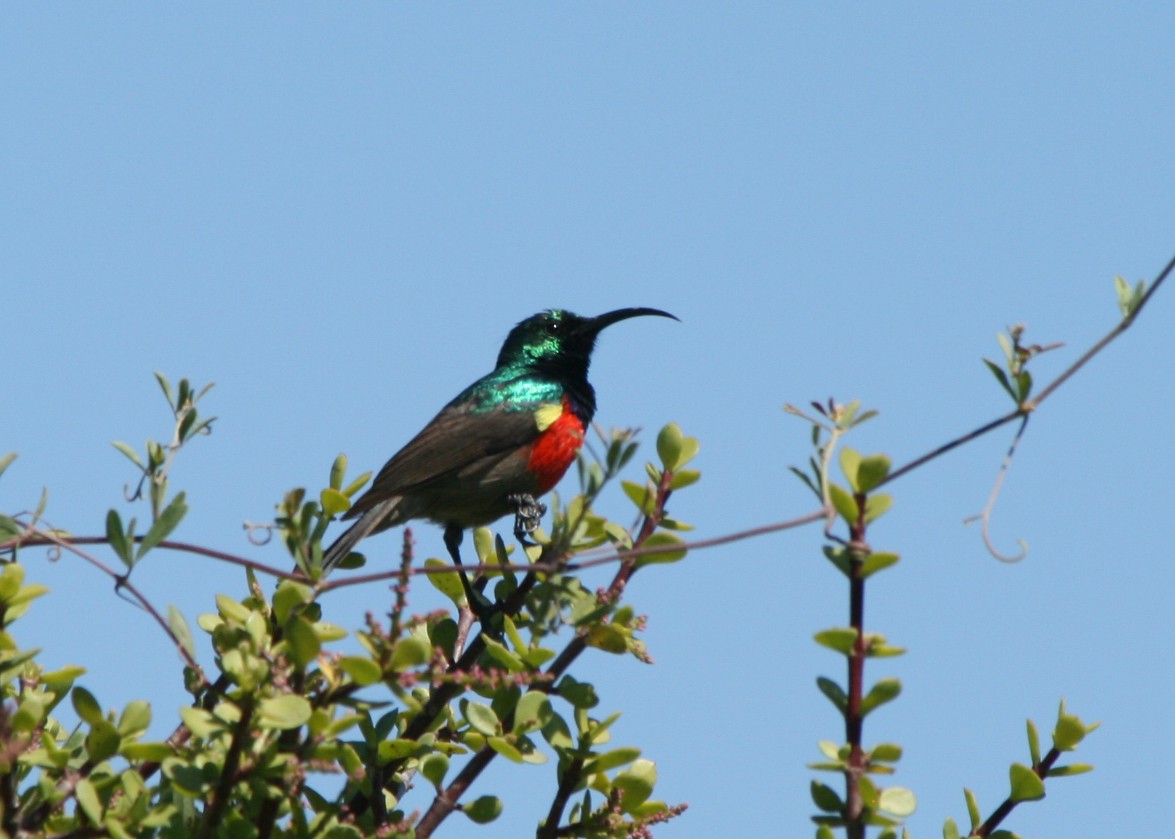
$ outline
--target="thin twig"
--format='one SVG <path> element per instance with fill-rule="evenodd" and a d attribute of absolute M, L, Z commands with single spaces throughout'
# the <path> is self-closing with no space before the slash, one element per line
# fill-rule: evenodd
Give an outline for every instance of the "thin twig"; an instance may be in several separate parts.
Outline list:
<path fill-rule="evenodd" d="M 151 616 L 172 642 L 184 662 L 199 678 L 202 685 L 210 684 L 202 669 L 175 634 L 168 623 L 145 596 L 131 582 L 128 575 L 119 574 L 100 560 L 88 553 L 76 547 L 75 540 L 58 538 L 50 534 L 45 534 L 41 537 L 46 543 L 70 552 L 88 562 L 115 580 L 117 590 L 125 590 L 133 596 L 135 602 Z"/>
<path fill-rule="evenodd" d="M 891 472 L 876 488 L 886 485 L 930 461 L 1005 424 L 1034 411 L 1066 381 L 1132 325 L 1146 304 L 1175 268 L 1174 256 L 1163 269 L 1133 311 L 1064 371 L 1040 391 L 1036 397 L 1011 412 L 992 421 L 923 455 Z"/>

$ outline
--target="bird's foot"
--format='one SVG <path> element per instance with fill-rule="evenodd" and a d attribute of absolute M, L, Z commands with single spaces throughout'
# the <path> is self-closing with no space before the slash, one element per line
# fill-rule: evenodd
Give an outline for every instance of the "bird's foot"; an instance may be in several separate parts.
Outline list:
<path fill-rule="evenodd" d="M 507 499 L 515 508 L 514 536 L 525 546 L 531 544 L 528 539 L 531 533 L 539 526 L 542 517 L 547 511 L 547 506 L 536 499 L 531 495 L 526 493 L 510 494 Z"/>
<path fill-rule="evenodd" d="M 457 570 L 466 598 L 466 605 L 461 607 L 462 615 L 459 624 L 459 637 L 457 649 L 463 649 L 465 640 L 471 627 L 473 617 L 493 638 L 500 638 L 501 634 L 499 628 L 502 622 L 497 605 L 483 594 L 486 581 L 484 577 L 472 585 L 462 567 L 459 549 L 463 536 L 463 531 L 458 527 L 452 525 L 445 528 L 444 541 Z"/>

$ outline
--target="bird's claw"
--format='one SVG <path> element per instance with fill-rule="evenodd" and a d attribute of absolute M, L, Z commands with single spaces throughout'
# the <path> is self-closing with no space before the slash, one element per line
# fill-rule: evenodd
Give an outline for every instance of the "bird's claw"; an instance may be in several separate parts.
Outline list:
<path fill-rule="evenodd" d="M 527 538 L 539 525 L 542 517 L 547 511 L 547 506 L 536 499 L 531 495 L 526 493 L 510 494 L 507 499 L 515 508 L 514 536 L 524 545 L 530 544 Z"/>

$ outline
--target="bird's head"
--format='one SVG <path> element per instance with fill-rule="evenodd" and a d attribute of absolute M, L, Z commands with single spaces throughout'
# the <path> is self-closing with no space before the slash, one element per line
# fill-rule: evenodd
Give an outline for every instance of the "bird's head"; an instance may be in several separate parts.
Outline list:
<path fill-rule="evenodd" d="M 596 339 L 603 329 L 622 320 L 639 316 L 661 316 L 678 320 L 674 315 L 654 308 L 637 307 L 614 310 L 595 317 L 584 317 L 565 310 L 554 309 L 541 312 L 522 321 L 513 328 L 506 339 L 498 357 L 497 367 L 525 367 L 541 371 L 586 376 Z"/>

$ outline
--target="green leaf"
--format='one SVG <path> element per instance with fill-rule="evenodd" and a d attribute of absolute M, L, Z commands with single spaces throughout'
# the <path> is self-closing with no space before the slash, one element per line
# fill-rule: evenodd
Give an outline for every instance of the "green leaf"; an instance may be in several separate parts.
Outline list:
<path fill-rule="evenodd" d="M 866 807 L 870 809 L 876 809 L 880 795 L 879 789 L 867 775 L 858 776 L 856 783 L 862 799 Z"/>
<path fill-rule="evenodd" d="M 838 794 L 830 786 L 813 779 L 810 784 L 810 794 L 815 805 L 822 811 L 832 813 L 841 813 L 844 805 Z"/>
<path fill-rule="evenodd" d="M 86 669 L 72 665 L 67 665 L 59 670 L 41 675 L 40 682 L 60 699 L 69 691 L 76 679 L 85 674 Z"/>
<path fill-rule="evenodd" d="M 1117 300 L 1123 318 L 1129 317 L 1131 313 L 1131 305 L 1132 291 L 1128 282 L 1121 276 L 1115 276 L 1114 281 Z"/>
<path fill-rule="evenodd" d="M 435 752 L 428 755 L 421 761 L 420 768 L 421 774 L 437 788 L 441 788 L 450 763 L 448 756 L 442 753 Z"/>
<path fill-rule="evenodd" d="M 671 422 L 663 427 L 659 433 L 656 442 L 656 446 L 659 458 L 665 470 L 674 470 L 678 467 L 681 454 L 684 436 L 680 427 L 675 423 Z"/>
<path fill-rule="evenodd" d="M 943 833 L 943 839 L 962 839 L 957 825 L 953 819 L 948 818 L 944 824 Z"/>
<path fill-rule="evenodd" d="M 125 742 L 119 753 L 129 761 L 145 761 L 160 762 L 176 753 L 169 744 L 162 742 Z"/>
<path fill-rule="evenodd" d="M 659 564 L 676 562 L 685 557 L 687 553 L 683 540 L 674 534 L 662 531 L 658 531 L 649 536 L 642 545 L 642 549 L 661 549 L 654 553 L 641 554 L 635 563 L 638 568 L 653 564 Z M 675 546 L 681 546 L 679 550 L 668 550 Z"/>
<path fill-rule="evenodd" d="M 119 719 L 118 726 L 118 732 L 124 736 L 137 735 L 147 730 L 151 721 L 151 713 L 150 706 L 147 702 L 140 700 L 132 700 L 124 709 Z"/>
<path fill-rule="evenodd" d="M 621 482 L 622 490 L 637 507 L 641 513 L 647 515 L 652 513 L 655 493 L 649 484 L 639 484 L 626 480 Z"/>
<path fill-rule="evenodd" d="M 679 469 L 693 460 L 697 455 L 700 450 L 700 441 L 695 437 L 685 435 L 682 439 L 680 447 L 680 451 L 675 468 L 675 470 Z M 626 455 L 621 464 L 631 457 L 632 451 L 635 451 L 636 444 L 632 444 L 631 451 L 626 452 Z"/>
<path fill-rule="evenodd" d="M 818 747 L 823 755 L 828 759 L 838 761 L 842 759 L 841 746 L 834 742 L 825 740 L 822 740 L 818 742 Z"/>
<path fill-rule="evenodd" d="M 1047 773 L 1049 777 L 1057 777 L 1070 776 L 1087 773 L 1094 770 L 1094 766 L 1089 764 L 1073 764 L 1065 766 L 1051 768 Z"/>
<path fill-rule="evenodd" d="M 901 745 L 887 743 L 883 743 L 875 746 L 869 753 L 869 759 L 876 762 L 895 763 L 901 759 L 903 752 Z"/>
<path fill-rule="evenodd" d="M 87 778 L 83 777 L 77 781 L 74 793 L 80 808 L 93 825 L 100 827 L 102 823 L 103 808 L 94 784 Z"/>
<path fill-rule="evenodd" d="M 290 694 L 263 699 L 258 707 L 258 720 L 261 726 L 270 728 L 286 730 L 296 728 L 306 723 L 311 716 L 312 708 L 309 701 L 302 696 Z"/>
<path fill-rule="evenodd" d="M 849 525 L 855 524 L 859 513 L 856 501 L 850 493 L 837 484 L 830 482 L 828 487 L 830 500 L 835 510 Z"/>
<path fill-rule="evenodd" d="M 297 616 L 288 621 L 285 628 L 285 642 L 292 661 L 300 667 L 304 667 L 314 661 L 321 650 L 321 643 L 311 623 L 303 617 Z"/>
<path fill-rule="evenodd" d="M 670 481 L 669 488 L 674 491 L 676 491 L 693 484 L 700 480 L 701 476 L 701 472 L 697 470 L 683 469 L 684 470 L 675 471 Z"/>
<path fill-rule="evenodd" d="M 19 591 L 23 583 L 25 575 L 23 564 L 14 563 L 5 563 L 0 571 L 0 602 L 9 602 Z"/>
<path fill-rule="evenodd" d="M 173 409 L 177 406 L 173 397 L 170 384 L 167 378 L 160 371 L 155 371 L 154 375 L 162 390 L 169 404 Z"/>
<path fill-rule="evenodd" d="M 893 553 L 869 553 L 862 562 L 861 577 L 867 577 L 877 572 L 896 564 L 900 559 L 900 555 Z M 870 502 L 874 499 L 870 497 Z"/>
<path fill-rule="evenodd" d="M 357 656 L 347 656 L 338 661 L 338 667 L 349 676 L 354 683 L 362 687 L 377 683 L 381 680 L 382 676 L 381 670 L 378 664 L 370 659 Z"/>
<path fill-rule="evenodd" d="M 0 474 L 1 476 L 11 464 L 19 456 L 15 451 L 0 457 Z"/>
<path fill-rule="evenodd" d="M 1044 797 L 1045 792 L 1043 782 L 1031 768 L 1022 764 L 1014 763 L 1010 768 L 1011 800 L 1015 802 L 1037 800 Z"/>
<path fill-rule="evenodd" d="M 845 447 L 840 450 L 839 458 L 841 469 L 853 492 L 854 493 L 861 492 L 859 481 L 859 469 L 861 462 L 861 455 L 856 450 L 849 447 Z"/>
<path fill-rule="evenodd" d="M 93 694 L 83 687 L 75 686 L 71 694 L 72 705 L 79 718 L 83 721 L 92 726 L 102 722 L 104 718 L 101 707 Z"/>
<path fill-rule="evenodd" d="M 1018 398 L 1018 403 L 1026 402 L 1031 392 L 1032 384 L 1032 377 L 1028 370 L 1022 370 L 1017 376 Z"/>
<path fill-rule="evenodd" d="M 359 475 L 354 481 L 342 490 L 344 495 L 350 498 L 354 497 L 370 480 L 373 474 L 370 470 Z"/>
<path fill-rule="evenodd" d="M 553 710 L 548 696 L 544 692 L 531 690 L 525 693 L 517 702 L 514 712 L 514 733 L 522 733 L 542 727 L 553 714 Z"/>
<path fill-rule="evenodd" d="M 861 458 L 857 472 L 857 491 L 863 493 L 869 493 L 883 482 L 888 476 L 891 466 L 891 461 L 889 457 L 883 454 L 876 454 Z"/>
<path fill-rule="evenodd" d="M 545 740 L 555 749 L 564 750 L 572 748 L 575 744 L 572 738 L 569 726 L 563 718 L 553 711 L 551 717 L 543 724 L 542 733 Z"/>
<path fill-rule="evenodd" d="M 296 609 L 311 601 L 313 597 L 312 589 L 307 585 L 286 579 L 279 582 L 272 598 L 272 604 L 275 617 L 280 624 L 285 624 Z"/>
<path fill-rule="evenodd" d="M 435 588 L 459 606 L 465 605 L 466 601 L 465 591 L 459 576 L 459 572 L 453 570 L 449 572 L 439 572 L 429 573 L 425 575 Z M 423 565 L 427 568 L 453 568 L 450 564 L 436 558 L 428 558 Z"/>
<path fill-rule="evenodd" d="M 414 633 L 397 642 L 391 656 L 391 669 L 396 673 L 426 663 L 432 655 L 432 646 L 424 632 L 424 627 L 419 627 L 421 634 Z"/>
<path fill-rule="evenodd" d="M 830 562 L 847 577 L 851 577 L 852 573 L 852 561 L 851 556 L 847 549 L 837 546 L 836 547 L 827 545 L 823 547 L 823 553 Z"/>
<path fill-rule="evenodd" d="M 1116 294 L 1121 313 L 1124 319 L 1131 317 L 1137 309 L 1146 293 L 1146 287 L 1145 280 L 1140 280 L 1136 287 L 1132 288 L 1128 282 L 1121 276 L 1116 276 L 1115 281 Z"/>
<path fill-rule="evenodd" d="M 997 339 L 1004 354 L 1006 360 L 1010 366 L 1017 358 L 1012 341 L 1009 336 L 1003 333 L 997 333 Z"/>
<path fill-rule="evenodd" d="M 180 646 L 194 662 L 196 658 L 196 651 L 191 631 L 182 613 L 174 605 L 168 604 L 168 625 Z"/>
<path fill-rule="evenodd" d="M 122 738 L 113 723 L 103 719 L 92 726 L 85 740 L 89 761 L 95 765 L 107 760 L 118 753 Z"/>
<path fill-rule="evenodd" d="M 594 686 L 586 682 L 579 682 L 566 673 L 558 683 L 556 689 L 557 693 L 575 707 L 581 709 L 589 709 L 596 706 L 599 702 Z"/>
<path fill-rule="evenodd" d="M 877 493 L 866 498 L 865 517 L 866 524 L 871 523 L 883 515 L 891 508 L 893 501 L 893 495 L 886 493 Z"/>
<path fill-rule="evenodd" d="M 1100 723 L 1096 723 L 1089 725 L 1084 724 L 1080 718 L 1066 712 L 1064 700 L 1060 705 L 1057 722 L 1052 735 L 1054 747 L 1061 751 L 1071 751 L 1077 748 L 1086 735 L 1099 727 Z"/>
<path fill-rule="evenodd" d="M 882 790 L 877 808 L 899 818 L 905 818 L 911 815 L 916 809 L 916 800 L 913 792 L 908 789 L 900 787 L 890 787 Z"/>
<path fill-rule="evenodd" d="M 852 652 L 857 639 L 857 630 L 851 628 L 832 628 L 814 634 L 814 640 L 821 645 L 847 656 Z"/>
<path fill-rule="evenodd" d="M 107 514 L 106 521 L 106 535 L 111 548 L 124 564 L 129 568 L 133 565 L 132 545 L 127 535 L 124 531 L 119 514 L 116 510 L 110 509 Z"/>
<path fill-rule="evenodd" d="M 648 799 L 654 788 L 657 776 L 656 765 L 652 761 L 641 758 L 633 762 L 630 768 L 619 774 L 613 781 L 613 787 L 623 793 L 620 805 L 623 811 L 631 813 Z"/>
<path fill-rule="evenodd" d="M 964 788 L 964 792 L 970 823 L 970 829 L 972 832 L 979 828 L 982 822 L 982 817 L 977 800 L 973 792 L 969 789 Z"/>
<path fill-rule="evenodd" d="M 483 637 L 487 653 L 499 664 L 511 672 L 522 672 L 528 669 L 520 656 L 500 643 L 489 637 Z"/>
<path fill-rule="evenodd" d="M 877 681 L 861 701 L 861 716 L 866 715 L 880 706 L 896 698 L 901 693 L 901 682 L 895 678 L 887 678 Z"/>
<path fill-rule="evenodd" d="M 47 710 L 39 698 L 31 694 L 25 694 L 16 710 L 11 717 L 11 728 L 15 731 L 26 733 L 31 733 L 44 723 Z"/>
<path fill-rule="evenodd" d="M 467 804 L 461 806 L 461 811 L 476 824 L 487 824 L 497 819 L 502 812 L 503 806 L 501 799 L 494 796 L 482 796 Z"/>
<path fill-rule="evenodd" d="M 202 739 L 208 739 L 215 736 L 225 729 L 225 725 L 208 711 L 200 708 L 188 707 L 181 707 L 179 711 L 182 721 L 187 729 L 195 736 Z"/>
<path fill-rule="evenodd" d="M 347 467 L 348 461 L 345 454 L 340 453 L 333 462 L 330 470 L 328 484 L 331 489 L 336 490 L 341 490 L 343 481 Z"/>
<path fill-rule="evenodd" d="M 320 503 L 324 516 L 331 517 L 347 511 L 351 506 L 350 500 L 339 490 L 334 487 L 323 489 L 320 494 Z"/>
<path fill-rule="evenodd" d="M 188 509 L 185 500 L 185 493 L 181 491 L 173 499 L 153 523 L 147 533 L 140 542 L 136 556 L 136 561 L 141 558 L 150 550 L 167 538 L 187 513 Z"/>
<path fill-rule="evenodd" d="M 826 677 L 817 677 L 817 685 L 819 689 L 832 703 L 842 715 L 847 710 L 848 704 L 848 700 L 847 695 L 841 686 L 836 682 Z"/>
<path fill-rule="evenodd" d="M 378 747 L 378 760 L 382 766 L 394 760 L 401 760 L 410 756 L 417 752 L 421 747 L 420 743 L 414 740 L 399 738 L 380 741 Z"/>
<path fill-rule="evenodd" d="M 639 757 L 641 752 L 639 748 L 631 747 L 621 747 L 604 753 L 584 765 L 583 775 L 588 775 L 609 770 L 632 763 Z"/>
<path fill-rule="evenodd" d="M 0 514 L 0 542 L 7 541 L 20 535 L 25 530 L 15 520 L 8 516 Z"/>
<path fill-rule="evenodd" d="M 1040 764 L 1040 754 L 1039 737 L 1037 729 L 1033 721 L 1030 719 L 1026 722 L 1028 743 L 1030 752 L 1030 761 L 1031 765 L 1036 766 Z"/>
<path fill-rule="evenodd" d="M 461 706 L 461 713 L 469 724 L 477 731 L 487 736 L 496 736 L 502 733 L 501 723 L 492 708 L 481 703 L 463 700 Z"/>
<path fill-rule="evenodd" d="M 500 736 L 489 736 L 486 741 L 490 748 L 500 755 L 515 763 L 521 763 L 525 761 L 522 752 L 512 743 L 507 738 Z"/>
<path fill-rule="evenodd" d="M 1008 394 L 1014 401 L 1018 401 L 1007 375 L 1002 367 L 987 359 L 983 359 L 984 363 L 993 374 L 997 380 Z"/>

